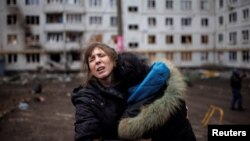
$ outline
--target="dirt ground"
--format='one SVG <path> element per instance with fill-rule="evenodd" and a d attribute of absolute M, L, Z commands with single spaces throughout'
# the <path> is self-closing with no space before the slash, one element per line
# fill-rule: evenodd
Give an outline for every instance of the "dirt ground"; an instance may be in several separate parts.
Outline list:
<path fill-rule="evenodd" d="M 53 141 L 51 140 L 59 141 L 69 141 L 73 140 L 74 128 L 74 108 L 70 100 L 70 91 L 79 84 L 81 80 L 73 78 L 71 82 L 55 81 L 48 80 L 43 82 L 44 89 L 43 90 L 43 95 L 45 98 L 45 102 L 40 102 L 35 99 L 36 95 L 31 93 L 34 83 L 32 81 L 24 84 L 12 83 L 11 84 L 5 83 L 0 84 L 0 141 Z M 231 98 L 231 94 L 228 79 L 220 78 L 212 78 L 208 79 L 198 79 L 192 80 L 192 87 L 188 87 L 186 99 L 189 111 L 189 117 L 196 135 L 198 141 L 207 141 L 207 126 L 204 126 L 200 123 L 211 104 L 223 110 L 222 124 L 250 124 L 250 80 L 248 79 L 243 81 L 243 88 L 242 92 L 243 96 L 245 111 L 231 111 L 229 108 Z M 209 124 L 219 124 L 218 120 L 220 115 L 217 110 L 209 122 Z M 20 110 L 18 107 L 21 101 L 26 100 L 28 106 L 26 110 Z"/>

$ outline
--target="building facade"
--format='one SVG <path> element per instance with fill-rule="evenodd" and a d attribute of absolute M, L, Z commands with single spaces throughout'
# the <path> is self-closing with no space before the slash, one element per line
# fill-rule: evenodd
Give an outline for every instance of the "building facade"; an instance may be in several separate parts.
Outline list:
<path fill-rule="evenodd" d="M 220 65 L 227 66 L 245 68 L 250 68 L 250 31 L 250 18 L 249 14 L 250 6 L 250 0 L 217 0 L 216 3 L 216 15 L 215 19 L 216 23 L 216 38 L 215 42 L 216 50 L 215 54 L 216 59 L 216 63 Z"/>
<path fill-rule="evenodd" d="M 249 35 L 250 25 L 249 11 L 250 7 L 250 0 L 181 0 L 177 1 L 171 0 L 122 0 L 123 38 L 124 39 L 123 46 L 126 51 L 138 52 L 152 59 L 157 58 L 165 58 L 171 60 L 179 67 L 199 67 L 209 65 L 218 65 L 228 67 L 250 68 L 250 39 Z M 57 70 L 77 70 L 81 69 L 81 53 L 89 42 L 94 41 L 98 41 L 103 42 L 115 48 L 117 45 L 117 30 L 118 26 L 117 15 L 117 0 L 4 0 L 0 2 L 0 29 L 2 32 L 0 34 L 0 53 L 5 62 L 4 67 L 6 71 L 34 71 L 41 67 L 45 68 L 52 71 Z"/>

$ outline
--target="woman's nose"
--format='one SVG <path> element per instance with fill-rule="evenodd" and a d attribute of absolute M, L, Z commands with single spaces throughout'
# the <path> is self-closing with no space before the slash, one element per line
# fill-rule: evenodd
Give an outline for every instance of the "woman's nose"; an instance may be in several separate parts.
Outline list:
<path fill-rule="evenodd" d="M 99 64 L 101 60 L 101 58 L 100 57 L 96 57 L 95 62 L 97 64 Z"/>

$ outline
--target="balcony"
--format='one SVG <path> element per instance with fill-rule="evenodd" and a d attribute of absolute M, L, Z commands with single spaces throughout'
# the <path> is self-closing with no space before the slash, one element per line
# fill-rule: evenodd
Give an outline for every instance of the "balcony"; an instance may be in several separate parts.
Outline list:
<path fill-rule="evenodd" d="M 64 10 L 64 5 L 61 3 L 52 3 L 54 4 L 49 4 L 45 5 L 44 10 L 47 14 L 48 11 L 49 13 L 56 12 L 63 12 Z"/>
<path fill-rule="evenodd" d="M 65 29 L 64 28 L 64 24 L 60 23 L 56 24 L 45 24 L 44 30 L 47 31 L 64 31 Z"/>

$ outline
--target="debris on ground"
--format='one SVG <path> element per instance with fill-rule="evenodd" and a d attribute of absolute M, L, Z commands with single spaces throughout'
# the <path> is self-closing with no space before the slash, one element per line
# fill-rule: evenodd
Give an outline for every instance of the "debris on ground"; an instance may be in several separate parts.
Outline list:
<path fill-rule="evenodd" d="M 29 108 L 29 104 L 27 102 L 23 101 L 19 103 L 18 107 L 19 109 L 24 111 L 28 109 Z"/>

